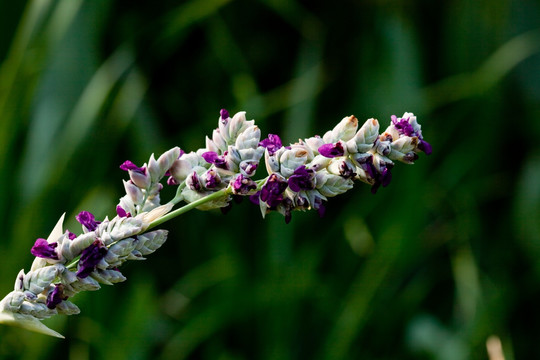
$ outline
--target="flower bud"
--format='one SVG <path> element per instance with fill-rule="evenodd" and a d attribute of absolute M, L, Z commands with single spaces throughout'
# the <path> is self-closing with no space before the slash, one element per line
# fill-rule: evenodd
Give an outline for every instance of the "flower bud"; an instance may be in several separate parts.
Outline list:
<path fill-rule="evenodd" d="M 139 204 L 143 201 L 144 197 L 144 195 L 139 187 L 135 186 L 132 182 L 128 181 L 129 182 L 123 181 L 126 192 L 132 200 L 134 204 Z"/>
<path fill-rule="evenodd" d="M 159 165 L 154 156 L 154 154 L 151 154 L 147 167 L 151 182 L 155 183 L 159 181 L 161 179 L 160 174 L 161 174 L 161 170 Z"/>
<path fill-rule="evenodd" d="M 379 123 L 376 119 L 368 119 L 358 131 L 355 136 L 350 140 L 354 140 L 356 144 L 356 148 L 357 152 L 366 152 L 370 150 L 373 146 L 375 141 L 379 135 Z"/>
<path fill-rule="evenodd" d="M 57 264 L 55 265 L 47 266 L 30 272 L 23 277 L 23 283 L 24 289 L 29 291 L 37 295 L 44 291 L 44 289 L 48 288 L 52 281 L 60 274 L 64 271 L 65 267 L 62 265 Z"/>
<path fill-rule="evenodd" d="M 212 136 L 212 140 L 217 147 L 223 152 L 227 150 L 227 140 L 225 140 L 221 133 L 221 130 L 218 128 L 213 131 Z M 214 150 L 210 150 L 209 148 L 209 151 L 216 151 Z"/>
<path fill-rule="evenodd" d="M 151 182 L 150 176 L 149 176 L 148 172 L 144 166 L 143 168 L 143 172 L 142 172 L 135 170 L 130 170 L 128 171 L 131 181 L 137 186 L 142 189 L 145 189 L 149 187 Z"/>
<path fill-rule="evenodd" d="M 155 230 L 138 236 L 138 241 L 136 244 L 136 250 L 140 252 L 143 255 L 148 255 L 152 253 L 161 247 L 167 239 L 168 231 L 160 229 L 161 230 Z"/>
<path fill-rule="evenodd" d="M 241 162 L 239 166 L 240 172 L 243 175 L 247 177 L 251 177 L 255 175 L 257 168 L 259 164 L 259 161 L 253 160 L 246 160 Z"/>
<path fill-rule="evenodd" d="M 192 164 L 187 160 L 182 159 L 178 159 L 173 162 L 173 163 L 169 171 L 171 175 L 178 183 L 182 183 L 192 171 Z"/>
<path fill-rule="evenodd" d="M 332 160 L 332 159 L 321 155 L 317 155 L 309 164 L 309 168 L 315 171 L 319 171 L 320 170 L 325 169 Z"/>
<path fill-rule="evenodd" d="M 217 153 L 221 151 L 214 141 L 212 141 L 207 135 L 205 143 L 206 145 L 206 150 L 211 152 L 215 152 Z"/>
<path fill-rule="evenodd" d="M 221 178 L 220 176 L 215 168 L 211 168 L 211 169 L 202 174 L 200 178 L 202 183 L 206 189 L 213 189 L 217 187 L 217 186 L 221 184 Z"/>
<path fill-rule="evenodd" d="M 282 152 L 275 154 L 271 154 L 267 147 L 265 151 L 265 163 L 267 172 L 271 175 L 272 174 L 276 172 L 279 172 L 280 166 L 278 158 L 278 155 Z"/>
<path fill-rule="evenodd" d="M 341 122 L 336 125 L 333 130 L 327 132 L 323 137 L 324 143 L 334 143 L 341 140 L 346 142 L 354 137 L 358 127 L 358 121 L 356 117 L 352 115 L 348 117 L 344 117 Z"/>
<path fill-rule="evenodd" d="M 304 138 L 304 142 L 309 148 L 313 152 L 318 152 L 318 150 L 321 146 L 325 144 L 325 142 L 319 135 L 313 137 L 305 139 Z"/>
<path fill-rule="evenodd" d="M 375 142 L 375 146 L 374 147 L 376 152 L 381 155 L 384 156 L 388 156 L 392 150 L 391 145 L 391 141 L 389 140 L 379 140 Z"/>
<path fill-rule="evenodd" d="M 247 128 L 239 134 L 235 142 L 236 148 L 241 149 L 246 149 L 257 148 L 260 141 L 261 131 L 257 126 L 254 125 Z"/>
<path fill-rule="evenodd" d="M 322 195 L 326 197 L 332 197 L 344 193 L 353 187 L 353 182 L 351 179 L 347 179 L 338 175 L 334 175 L 326 172 L 324 175 L 323 182 L 318 179 L 317 184 L 317 189 L 320 193 Z"/>
<path fill-rule="evenodd" d="M 91 277 L 97 281 L 103 284 L 110 285 L 117 283 L 122 282 L 126 280 L 126 278 L 120 271 L 112 269 L 106 269 L 104 270 L 98 269 L 92 273 Z"/>
<path fill-rule="evenodd" d="M 135 244 L 136 240 L 133 238 L 126 238 L 109 247 L 107 252 L 103 259 L 109 266 L 107 267 L 119 267 L 122 263 L 126 261 L 128 256 L 135 248 Z"/>
<path fill-rule="evenodd" d="M 333 158 L 326 169 L 330 174 L 337 175 L 347 178 L 353 178 L 357 175 L 354 171 L 356 167 L 349 159 L 345 158 Z"/>
<path fill-rule="evenodd" d="M 418 145 L 418 137 L 412 137 L 404 136 L 391 143 L 391 151 L 388 157 L 392 160 L 396 160 L 401 161 L 405 163 L 412 164 L 415 159 L 414 152 Z"/>
<path fill-rule="evenodd" d="M 236 177 L 234 181 L 231 182 L 231 185 L 233 193 L 237 195 L 247 195 L 251 193 L 252 191 L 257 189 L 257 184 L 252 179 L 241 174 Z"/>
<path fill-rule="evenodd" d="M 302 148 L 296 148 L 294 149 L 284 151 L 279 158 L 280 166 L 280 172 L 283 176 L 287 178 L 293 174 L 296 169 L 305 164 L 307 160 L 308 151 Z"/>
<path fill-rule="evenodd" d="M 249 126 L 253 124 L 253 121 L 250 122 L 246 121 L 245 111 L 242 111 L 235 114 L 229 122 L 228 125 L 228 131 L 227 133 L 228 137 L 227 141 L 230 143 L 234 142 L 240 134 L 245 129 Z"/>
<path fill-rule="evenodd" d="M 155 182 L 158 182 L 165 174 L 171 167 L 174 162 L 174 161 L 178 159 L 181 151 L 179 147 L 175 147 L 163 153 L 158 159 L 157 162 L 159 166 L 159 175 Z"/>

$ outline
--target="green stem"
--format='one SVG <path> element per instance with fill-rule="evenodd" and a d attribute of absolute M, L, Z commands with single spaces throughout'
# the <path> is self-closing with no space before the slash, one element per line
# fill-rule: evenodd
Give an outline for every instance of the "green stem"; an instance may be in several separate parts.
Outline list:
<path fill-rule="evenodd" d="M 207 202 L 215 200 L 229 195 L 233 192 L 230 186 L 221 190 L 215 192 L 198 200 L 192 202 L 165 215 L 151 222 L 147 229 L 145 231 L 149 230 L 167 221 L 180 215 L 201 205 Z"/>
<path fill-rule="evenodd" d="M 232 194 L 232 189 L 229 185 L 227 188 L 222 189 L 200 199 L 190 203 L 167 214 L 155 220 L 144 230 L 145 232 L 184 213 L 193 209 L 207 202 L 215 200 Z M 171 201 L 171 203 L 176 204 L 182 200 L 181 192 L 185 186 L 185 182 L 179 186 L 175 197 Z M 72 260 L 71 263 L 66 266 L 67 269 L 74 269 L 77 265 L 80 259 L 80 255 Z M 257 185 L 257 191 L 261 189 L 268 178 L 264 178 L 256 181 Z M 108 245 L 109 247 L 121 240 L 119 240 Z"/>

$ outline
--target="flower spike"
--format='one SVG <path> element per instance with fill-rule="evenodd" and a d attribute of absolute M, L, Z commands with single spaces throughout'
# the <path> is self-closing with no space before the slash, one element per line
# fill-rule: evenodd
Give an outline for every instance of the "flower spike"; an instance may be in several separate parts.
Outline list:
<path fill-rule="evenodd" d="M 205 147 L 188 153 L 176 146 L 156 158 L 153 153 L 141 168 L 128 159 L 119 168 L 129 173 L 129 179 L 124 181 L 125 195 L 119 199 L 114 217 L 98 221 L 92 213 L 83 210 L 75 218 L 83 226 L 79 235 L 63 228 L 63 214 L 47 239 L 38 238 L 30 250 L 35 259 L 29 272 L 20 271 L 15 281 L 14 290 L 0 301 L 0 323 L 22 327 L 26 329 L 57 337 L 64 336 L 42 324 L 40 320 L 60 314 L 71 315 L 80 313 L 79 308 L 70 301 L 78 292 L 99 290 L 102 285 L 112 285 L 126 280 L 119 269 L 125 261 L 143 259 L 163 245 L 169 235 L 166 230 L 155 228 L 165 222 L 195 208 L 202 210 L 220 209 L 225 213 L 231 206 L 233 201 L 246 196 L 260 208 L 263 217 L 273 211 L 283 215 L 286 223 L 290 223 L 294 211 L 316 210 L 323 217 L 327 199 L 348 192 L 358 180 L 370 185 L 374 194 L 379 188 L 388 186 L 392 179 L 391 170 L 396 162 L 411 164 L 419 158 L 418 153 L 432 154 L 432 147 L 423 137 L 421 129 L 413 113 L 405 113 L 402 117 L 392 116 L 388 128 L 379 135 L 379 121 L 369 118 L 360 128 L 356 116 L 345 117 L 331 130 L 321 136 L 315 136 L 284 146 L 279 135 L 271 134 L 261 141 L 261 132 L 253 120 L 247 120 L 244 112 L 238 112 L 231 117 L 227 110 L 221 109 L 216 126 L 211 135 L 206 137 Z M 177 187 L 176 196 L 163 204 L 161 199 L 162 181 Z M 265 167 L 267 174 L 255 180 L 256 172 Z M 265 166 L 259 166 L 264 155 Z"/>

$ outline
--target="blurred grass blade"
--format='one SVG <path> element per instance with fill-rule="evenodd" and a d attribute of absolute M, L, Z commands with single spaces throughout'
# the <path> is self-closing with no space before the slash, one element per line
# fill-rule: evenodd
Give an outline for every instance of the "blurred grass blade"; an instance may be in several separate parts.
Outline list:
<path fill-rule="evenodd" d="M 182 5 L 167 16 L 166 21 L 167 25 L 162 34 L 162 38 L 169 40 L 179 35 L 185 35 L 184 29 L 197 22 L 215 13 L 221 7 L 232 1 L 233 0 L 192 0 Z"/>
<path fill-rule="evenodd" d="M 27 202 L 39 195 L 39 191 L 45 191 L 48 187 L 42 185 L 54 183 L 63 172 L 75 152 L 96 125 L 99 119 L 100 114 L 112 91 L 134 65 L 134 58 L 132 52 L 126 47 L 120 47 L 107 61 L 102 64 L 88 83 L 74 107 L 65 124 L 53 140 L 54 145 L 45 149 L 51 154 L 45 155 L 51 160 L 46 163 L 40 161 L 44 154 L 32 150 L 32 144 L 30 144 L 29 157 L 21 173 L 23 177 L 31 170 L 34 175 L 23 182 L 24 198 Z M 129 106 L 137 106 L 136 102 Z M 143 98 L 139 97 L 139 101 Z"/>
<path fill-rule="evenodd" d="M 484 62 L 475 72 L 458 74 L 444 79 L 424 89 L 424 95 L 427 100 L 428 110 L 436 109 L 446 104 L 482 94 L 494 86 L 521 62 L 540 51 L 540 30 L 537 29 L 517 36 L 513 38 L 504 44 L 488 58 Z"/>
<path fill-rule="evenodd" d="M 381 238 L 375 249 L 374 253 L 369 257 L 350 285 L 348 294 L 345 296 L 343 306 L 339 314 L 333 327 L 326 338 L 321 354 L 321 359 L 329 360 L 346 358 L 349 349 L 354 340 L 367 320 L 371 304 L 379 288 L 384 281 L 388 273 L 398 258 L 404 241 L 399 229 L 392 227 Z"/>

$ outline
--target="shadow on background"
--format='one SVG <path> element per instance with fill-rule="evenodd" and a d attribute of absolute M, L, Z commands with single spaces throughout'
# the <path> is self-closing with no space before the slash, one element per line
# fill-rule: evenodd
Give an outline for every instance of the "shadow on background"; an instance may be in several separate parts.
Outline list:
<path fill-rule="evenodd" d="M 331 199 L 325 219 L 314 213 L 295 213 L 289 226 L 275 213 L 262 220 L 257 208 L 245 201 L 227 214 L 191 212 L 166 224 L 171 234 L 165 246 L 146 261 L 125 265 L 127 282 L 74 298 L 82 315 L 50 319 L 46 323 L 68 337 L 64 341 L 5 327 L 0 327 L 0 358 L 5 359 L 401 359 L 487 359 L 486 340 L 494 334 L 501 339 L 506 359 L 532 358 L 537 352 L 538 332 L 540 291 L 540 149 L 535 142 L 540 133 L 540 5 L 538 1 L 357 1 L 205 0 L 171 1 L 39 0 L 0 3 L 0 219 L 3 235 L 0 244 L 0 293 L 9 293 L 18 270 L 31 266 L 30 248 L 37 237 L 46 237 L 62 213 L 67 212 L 67 227 L 76 229 L 75 214 L 88 209 L 100 218 L 113 214 L 125 174 L 117 167 L 127 158 L 139 163 L 176 145 L 189 151 L 204 146 L 204 137 L 214 129 L 221 108 L 247 112 L 248 119 L 255 118 L 263 133 L 279 133 L 286 142 L 323 133 L 348 114 L 363 120 L 375 116 L 385 127 L 393 113 L 415 112 L 434 151 L 430 157 L 422 156 L 414 166 L 396 166 L 393 183 L 373 196 L 363 183 L 345 196 Z"/>

